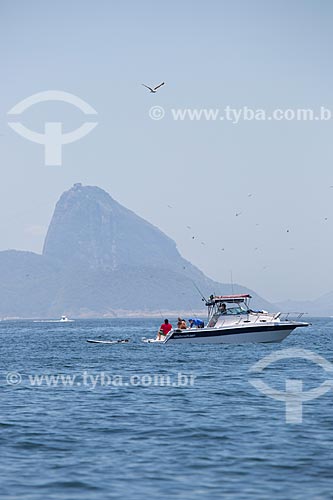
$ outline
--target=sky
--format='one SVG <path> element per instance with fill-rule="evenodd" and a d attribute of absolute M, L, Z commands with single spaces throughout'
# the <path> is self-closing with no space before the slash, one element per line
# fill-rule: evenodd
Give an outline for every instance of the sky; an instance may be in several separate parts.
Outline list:
<path fill-rule="evenodd" d="M 0 157 L 2 172 L 0 188 L 0 250 L 15 249 L 40 252 L 58 196 L 77 182 L 101 187 L 119 202 L 158 227 L 175 241 L 181 254 L 212 278 L 223 283 L 233 282 L 249 287 L 268 300 L 311 299 L 333 290 L 333 169 L 333 120 L 220 120 L 175 120 L 173 109 L 212 109 L 264 109 L 268 116 L 276 109 L 312 109 L 317 113 L 321 106 L 333 112 L 332 27 L 333 4 L 328 0 L 273 1 L 269 0 L 148 1 L 60 0 L 56 2 L 0 0 L 1 117 L 0 130 Z M 44 145 L 25 139 L 8 126 L 9 121 L 19 121 L 31 130 L 44 133 L 45 122 L 62 122 L 63 132 L 70 132 L 88 121 L 99 122 L 93 131 L 75 142 L 62 146 L 62 165 L 45 165 Z M 92 118 L 68 102 L 52 101 L 34 104 L 19 116 L 9 116 L 8 111 L 25 98 L 44 91 L 63 91 L 81 98 L 98 112 Z M 151 119 L 149 112 L 154 105 L 163 108 L 165 115 L 162 119 Z M 140 84 L 155 85 L 163 81 L 165 85 L 153 95 Z"/>

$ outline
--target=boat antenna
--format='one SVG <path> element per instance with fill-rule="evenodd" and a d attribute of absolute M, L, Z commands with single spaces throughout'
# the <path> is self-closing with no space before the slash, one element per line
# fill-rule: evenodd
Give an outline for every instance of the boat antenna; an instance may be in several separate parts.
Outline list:
<path fill-rule="evenodd" d="M 203 301 L 207 302 L 207 300 L 202 293 L 196 284 L 193 280 L 191 280 L 194 286 L 200 295 L 202 299 L 202 301 Z"/>
<path fill-rule="evenodd" d="M 231 269 L 230 271 L 231 282 L 232 296 L 234 293 L 234 289 L 233 278 L 233 274 Z"/>

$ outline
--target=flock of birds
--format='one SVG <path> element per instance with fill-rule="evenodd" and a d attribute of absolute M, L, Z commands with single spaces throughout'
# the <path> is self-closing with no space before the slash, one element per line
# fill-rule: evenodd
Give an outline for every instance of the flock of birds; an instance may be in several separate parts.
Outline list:
<path fill-rule="evenodd" d="M 206 242 L 201 240 L 197 235 L 193 234 L 193 229 L 191 225 L 185 225 L 186 229 L 192 233 L 191 235 L 191 239 L 199 241 L 201 245 L 206 246 Z M 282 232 L 283 231 L 287 234 L 292 234 L 292 230 L 289 228 L 282 228 Z M 242 211 L 237 211 L 239 212 L 234 212 L 234 217 L 241 217 L 244 212 Z M 260 248 L 257 246 L 252 249 L 256 252 L 260 251 Z M 289 248 L 288 246 L 289 251 L 294 251 L 295 247 L 290 246 Z M 227 250 L 226 246 L 219 249 L 223 252 Z M 249 199 L 250 198 L 254 196 L 251 192 L 247 195 Z M 267 264 L 261 268 L 264 270 L 268 269 L 268 268 Z M 173 206 L 168 204 L 167 206 L 169 209 L 173 209 Z M 325 222 L 328 221 L 328 217 L 325 217 L 324 220 Z M 255 226 L 260 226 L 260 224 L 256 222 Z M 288 235 L 288 239 L 289 241 L 289 237 Z M 332 187 L 333 189 L 333 186 L 329 186 Z"/>
<path fill-rule="evenodd" d="M 150 91 L 150 93 L 155 94 L 159 88 L 160 89 L 164 84 L 165 86 L 165 82 L 162 82 L 154 87 L 150 87 L 150 86 L 143 83 L 142 85 Z M 235 217 L 240 217 L 244 213 L 241 211 L 239 212 L 235 212 Z M 199 241 L 201 245 L 205 246 L 207 244 L 203 241 Z M 192 240 L 194 240 L 198 239 L 197 237 L 193 235 L 193 231 L 192 234 Z M 192 227 L 190 226 L 186 226 L 186 229 L 192 231 Z M 247 195 L 249 199 L 253 196 L 251 192 Z M 288 228 L 284 230 L 286 233 L 290 233 L 290 229 Z M 257 252 L 259 249 L 259 247 L 255 247 L 253 250 Z M 293 247 L 289 247 L 289 250 L 295 250 L 295 248 Z M 170 204 L 166 206 L 171 209 L 173 208 Z M 325 217 L 324 220 L 325 222 L 328 221 L 328 217 Z M 221 248 L 222 253 L 223 252 L 225 251 L 225 247 Z M 261 269 L 267 269 L 267 266 L 265 266 Z M 259 226 L 259 222 L 254 225 Z M 329 187 L 333 189 L 333 185 Z"/>
<path fill-rule="evenodd" d="M 165 82 L 163 82 L 153 87 L 149 86 L 145 84 L 141 84 L 151 92 L 149 93 L 156 93 L 158 89 L 160 89 L 164 84 L 165 86 Z M 239 217 L 244 213 L 241 211 L 237 212 L 235 212 L 235 217 Z M 284 230 L 286 233 L 290 233 L 290 229 L 288 228 Z M 200 241 L 201 245 L 205 246 L 207 244 L 203 241 Z M 188 230 L 192 230 L 191 226 L 187 225 L 186 227 Z M 197 238 L 197 237 L 193 235 L 192 236 L 192 240 L 198 239 Z M 253 196 L 250 192 L 247 196 L 250 198 Z M 258 251 L 259 249 L 260 248 L 256 247 L 255 246 L 254 251 Z M 295 248 L 290 246 L 289 250 L 295 250 Z M 170 209 L 174 208 L 170 205 L 166 206 Z M 328 217 L 325 217 L 324 220 L 325 222 L 328 221 Z M 221 251 L 225 251 L 225 250 L 224 246 L 221 250 Z M 264 266 L 263 269 L 267 269 L 267 266 Z M 254 225 L 259 226 L 259 222 Z M 333 185 L 331 185 L 330 188 L 333 188 Z"/>

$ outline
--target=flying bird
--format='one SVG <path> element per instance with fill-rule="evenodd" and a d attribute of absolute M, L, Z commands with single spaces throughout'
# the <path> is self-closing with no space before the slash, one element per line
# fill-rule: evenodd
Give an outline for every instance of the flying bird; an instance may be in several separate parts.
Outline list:
<path fill-rule="evenodd" d="M 144 84 L 141 84 L 145 87 L 150 90 L 151 93 L 156 93 L 156 92 L 159 88 L 165 84 L 165 82 L 163 82 L 153 88 L 150 87 Z"/>

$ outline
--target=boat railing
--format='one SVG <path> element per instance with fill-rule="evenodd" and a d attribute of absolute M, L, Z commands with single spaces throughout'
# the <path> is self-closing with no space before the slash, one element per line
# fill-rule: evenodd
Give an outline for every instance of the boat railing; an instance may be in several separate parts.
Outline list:
<path fill-rule="evenodd" d="M 301 312 L 288 312 L 284 313 L 280 312 L 275 314 L 269 313 L 259 313 L 255 314 L 251 313 L 251 316 L 256 316 L 254 322 L 255 323 L 259 321 L 264 322 L 266 316 L 267 320 L 274 321 L 300 321 L 302 317 L 302 316 L 307 313 Z"/>
<path fill-rule="evenodd" d="M 208 327 L 213 328 L 215 327 L 218 320 L 218 327 L 228 326 L 230 324 L 234 325 L 238 325 L 244 323 L 250 323 L 255 324 L 259 322 L 261 323 L 268 322 L 291 321 L 301 321 L 302 316 L 307 313 L 301 312 L 288 312 L 284 313 L 280 312 L 276 313 L 270 313 L 265 311 L 261 312 L 252 311 L 248 314 L 243 314 L 238 316 L 238 317 L 230 315 L 220 316 L 217 318 L 211 317 L 207 324 Z M 229 320 L 233 317 L 233 322 L 232 320 L 231 324 Z"/>
<path fill-rule="evenodd" d="M 307 313 L 303 312 L 288 312 L 286 313 L 281 313 L 281 315 L 280 317 L 282 321 L 300 321 L 305 314 Z"/>

